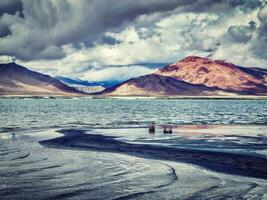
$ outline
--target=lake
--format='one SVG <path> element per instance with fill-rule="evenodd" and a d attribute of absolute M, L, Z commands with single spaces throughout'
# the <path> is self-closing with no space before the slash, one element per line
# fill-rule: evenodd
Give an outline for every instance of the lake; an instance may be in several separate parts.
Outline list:
<path fill-rule="evenodd" d="M 134 100 L 116 99 L 0 99 L 0 128 L 34 128 L 76 126 L 81 127 L 108 127 L 112 128 L 131 127 L 143 127 L 152 123 L 161 124 L 172 124 L 176 125 L 183 124 L 267 124 L 267 100 L 173 100 L 143 99 Z"/>
<path fill-rule="evenodd" d="M 267 199 L 267 100 L 206 100 L 174 99 L 170 100 L 162 99 L 87 99 L 80 98 L 70 99 L 32 99 L 0 99 L 0 193 L 1 199 L 148 199 Z M 172 127 L 173 134 L 163 134 L 164 125 Z M 148 128 L 151 124 L 155 124 L 156 129 L 154 134 L 148 134 Z"/>

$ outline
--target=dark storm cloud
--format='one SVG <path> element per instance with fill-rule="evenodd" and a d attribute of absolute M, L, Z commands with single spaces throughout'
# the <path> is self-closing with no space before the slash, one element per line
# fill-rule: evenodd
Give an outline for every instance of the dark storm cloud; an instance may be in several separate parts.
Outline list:
<path fill-rule="evenodd" d="M 15 12 L 20 12 L 21 14 L 22 8 L 22 2 L 19 0 L 1 0 L 0 3 L 0 16 L 5 13 L 12 14 L 17 13 Z"/>
<path fill-rule="evenodd" d="M 250 21 L 249 26 L 240 25 L 242 26 L 233 26 L 229 27 L 228 32 L 229 40 L 230 38 L 231 42 L 244 43 L 248 42 L 252 37 L 252 35 L 255 31 L 256 29 L 256 25 L 254 21 Z"/>
<path fill-rule="evenodd" d="M 267 59 L 267 22 L 267 4 L 261 8 L 258 14 L 258 17 L 260 21 L 260 25 L 258 30 L 257 33 L 257 37 L 254 41 L 254 43 L 251 48 L 254 53 L 260 58 L 265 59 Z"/>
<path fill-rule="evenodd" d="M 11 8 L 1 17 L 2 36 L 8 36 L 11 32 L 11 37 L 4 37 L 0 44 L 0 54 L 11 55 L 23 60 L 28 60 L 44 58 L 45 59 L 51 59 L 54 57 L 47 54 L 52 51 L 50 46 L 54 46 L 53 51 L 57 55 L 53 58 L 58 58 L 63 55 L 61 47 L 66 44 L 73 44 L 83 42 L 89 46 L 95 44 L 105 31 L 119 27 L 141 15 L 153 12 L 166 11 L 174 9 L 183 1 L 177 0 L 168 0 L 164 1 L 158 0 L 145 1 L 141 0 L 130 1 L 120 0 L 113 0 L 69 1 L 56 1 L 26 0 L 22 0 L 23 4 L 23 14 L 24 18 L 16 14 L 10 15 Z M 109 39 L 105 41 L 111 42 Z"/>
<path fill-rule="evenodd" d="M 9 30 L 8 26 L 7 26 L 0 21 L 0 38 L 3 37 L 7 36 L 7 35 L 11 34 L 10 30 Z"/>
<path fill-rule="evenodd" d="M 237 8 L 243 11 L 245 11 L 253 10 L 253 9 L 257 8 L 262 5 L 262 0 L 198 0 L 194 1 L 191 1 L 186 4 L 182 5 L 183 11 L 200 12 L 225 12 L 229 11 L 234 8 L 239 7 Z"/>
<path fill-rule="evenodd" d="M 9 55 L 25 61 L 29 60 L 44 59 L 57 59 L 62 58 L 66 55 L 63 49 L 65 45 L 70 44 L 77 49 L 81 48 L 81 43 L 86 46 L 91 47 L 103 43 L 114 45 L 120 42 L 112 38 L 105 36 L 106 31 L 116 31 L 120 28 L 130 23 L 139 16 L 157 12 L 163 13 L 172 11 L 177 8 L 179 12 L 220 12 L 226 14 L 237 7 L 243 12 L 259 7 L 262 4 L 260 0 L 133 0 L 79 0 L 77 1 L 71 0 L 0 0 L 0 55 Z M 237 42 L 250 40 L 250 32 L 252 27 L 243 27 L 233 27 L 229 29 L 229 34 L 233 40 Z M 262 19 L 259 35 L 265 41 L 266 27 Z M 205 51 L 212 51 L 213 47 L 209 48 L 201 48 Z M 144 38 L 154 34 L 152 30 L 149 35 L 145 35 Z M 196 48 L 201 49 L 199 45 L 195 45 Z M 193 36 L 191 37 L 197 39 L 197 37 Z"/>
<path fill-rule="evenodd" d="M 0 3 L 0 18 L 4 13 L 9 14 L 15 14 L 17 11 L 21 17 L 22 15 L 22 2 L 19 0 L 1 0 Z M 0 21 L 0 37 L 4 37 L 10 34 L 11 34 L 9 27 Z"/>

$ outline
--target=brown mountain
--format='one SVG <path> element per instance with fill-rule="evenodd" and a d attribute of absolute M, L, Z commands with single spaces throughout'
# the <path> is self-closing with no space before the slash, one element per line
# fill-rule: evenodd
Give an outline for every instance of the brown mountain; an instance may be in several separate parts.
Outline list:
<path fill-rule="evenodd" d="M 195 84 L 200 84 L 204 85 L 208 87 L 217 87 L 223 90 L 240 94 L 262 94 L 267 93 L 267 71 L 262 69 L 254 68 L 248 68 L 240 67 L 228 62 L 219 60 L 212 60 L 207 58 L 203 58 L 195 56 L 190 56 L 174 64 L 169 65 L 155 72 L 155 74 L 170 77 L 190 83 Z"/>
<path fill-rule="evenodd" d="M 47 75 L 32 71 L 26 68 L 21 66 L 14 63 L 9 63 L 7 64 L 0 64 L 0 95 L 81 95 L 82 93 L 73 88 L 68 86 L 61 82 Z"/>
<path fill-rule="evenodd" d="M 217 88 L 207 87 L 203 85 L 193 84 L 187 83 L 183 81 L 170 77 L 153 74 L 141 76 L 137 78 L 133 78 L 118 85 L 107 89 L 100 93 L 101 94 L 119 96 L 150 96 L 171 95 L 211 95 L 217 93 Z"/>
<path fill-rule="evenodd" d="M 195 56 L 190 56 L 178 62 L 164 67 L 156 71 L 155 73 L 131 79 L 111 88 L 105 90 L 100 94 L 111 95 L 145 95 L 149 96 L 168 95 L 193 95 L 197 96 L 208 95 L 233 95 L 237 94 L 248 95 L 267 95 L 267 70 L 256 68 L 248 68 L 240 67 L 225 61 L 208 59 Z"/>

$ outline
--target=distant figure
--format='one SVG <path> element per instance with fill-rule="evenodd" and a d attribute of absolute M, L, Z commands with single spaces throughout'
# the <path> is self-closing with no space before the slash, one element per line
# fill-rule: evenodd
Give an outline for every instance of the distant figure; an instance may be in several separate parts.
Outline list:
<path fill-rule="evenodd" d="M 168 126 L 170 127 L 164 126 L 164 128 L 163 133 L 166 134 L 172 134 L 172 127 Z"/>
<path fill-rule="evenodd" d="M 166 134 L 167 134 L 167 130 L 165 126 L 164 127 L 163 133 Z"/>
<path fill-rule="evenodd" d="M 155 125 L 153 124 L 149 126 L 149 133 L 151 134 L 155 134 Z"/>

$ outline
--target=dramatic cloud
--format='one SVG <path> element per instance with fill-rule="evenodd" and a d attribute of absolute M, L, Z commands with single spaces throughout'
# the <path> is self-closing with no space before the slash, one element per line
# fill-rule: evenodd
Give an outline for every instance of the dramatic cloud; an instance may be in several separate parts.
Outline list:
<path fill-rule="evenodd" d="M 252 48 L 253 52 L 260 58 L 267 60 L 267 50 L 266 52 L 267 46 L 267 4 L 261 8 L 258 14 L 258 19 L 259 17 L 260 23 L 259 28 L 257 32 L 257 36 L 255 40 L 253 41 Z"/>
<path fill-rule="evenodd" d="M 233 26 L 229 27 L 228 32 L 229 37 L 233 42 L 240 43 L 245 43 L 249 41 L 252 37 L 252 34 L 255 32 L 256 28 L 254 20 L 249 23 L 249 26 L 239 25 L 241 26 Z"/>
<path fill-rule="evenodd" d="M 152 0 L 148 1 L 138 0 L 133 1 L 117 0 L 90 0 L 92 1 L 82 0 L 77 1 L 69 0 L 48 0 L 44 1 L 38 0 L 22 0 L 23 6 L 23 18 L 18 12 L 11 14 L 11 5 L 17 8 L 17 4 L 6 4 L 7 12 L 3 14 L 0 21 L 3 27 L 9 27 L 2 31 L 2 35 L 7 37 L 2 37 L 0 41 L 0 54 L 5 54 L 15 56 L 19 59 L 25 60 L 44 59 L 54 58 L 55 59 L 65 57 L 60 46 L 67 44 L 83 43 L 88 46 L 94 45 L 99 39 L 105 31 L 114 28 L 114 29 L 132 20 L 138 16 L 143 14 L 155 12 L 173 10 L 178 5 L 180 1 L 170 0 L 163 1 L 159 0 Z M 51 48 L 56 55 L 54 56 L 46 56 L 51 54 Z"/>
<path fill-rule="evenodd" d="M 78 76 L 90 79 L 123 79 L 150 72 L 152 70 L 140 63 L 170 63 L 191 54 L 203 56 L 210 56 L 216 59 L 226 59 L 240 65 L 248 66 L 267 67 L 267 6 L 265 0 L 134 0 L 44 0 L 1 0 L 0 5 L 0 61 L 16 58 L 18 62 L 26 66 L 54 75 Z"/>
<path fill-rule="evenodd" d="M 22 2 L 19 0 L 1 0 L 0 3 L 0 15 L 3 15 L 4 13 L 13 14 L 17 12 L 20 12 L 21 14 L 22 8 Z"/>

